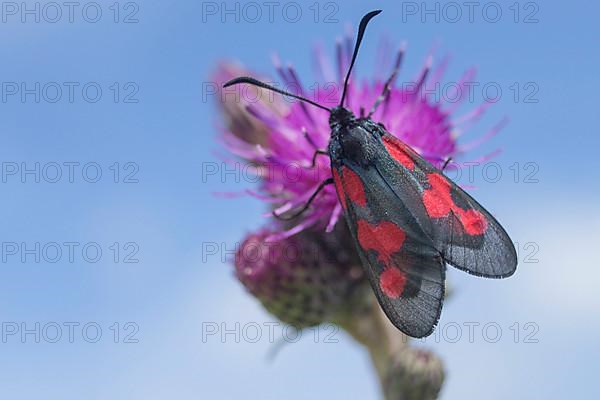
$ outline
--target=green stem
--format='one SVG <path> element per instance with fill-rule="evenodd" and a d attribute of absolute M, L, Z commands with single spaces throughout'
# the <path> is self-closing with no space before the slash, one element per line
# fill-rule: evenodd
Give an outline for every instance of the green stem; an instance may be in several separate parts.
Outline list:
<path fill-rule="evenodd" d="M 441 388 L 444 378 L 443 364 L 437 357 L 428 351 L 409 346 L 410 339 L 391 324 L 379 306 L 372 294 L 365 297 L 361 304 L 352 306 L 352 315 L 348 314 L 338 323 L 356 340 L 368 349 L 375 369 L 377 373 L 385 400 L 423 400 L 436 399 Z"/>

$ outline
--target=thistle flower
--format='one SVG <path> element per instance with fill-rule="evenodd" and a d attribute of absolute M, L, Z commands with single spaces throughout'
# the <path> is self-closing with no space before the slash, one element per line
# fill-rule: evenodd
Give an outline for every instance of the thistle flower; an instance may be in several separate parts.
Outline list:
<path fill-rule="evenodd" d="M 240 247 L 235 259 L 236 276 L 253 295 L 260 300 L 264 307 L 282 321 L 300 329 L 335 320 L 349 304 L 349 299 L 358 285 L 365 284 L 363 273 L 357 253 L 352 247 L 348 247 L 349 239 L 343 236 L 348 232 L 340 225 L 334 234 L 323 236 L 321 233 L 308 229 L 295 236 L 274 241 L 265 240 L 272 233 L 267 228 L 248 236 Z"/>
<path fill-rule="evenodd" d="M 441 361 L 434 355 L 424 350 L 409 347 L 408 338 L 396 329 L 385 317 L 365 279 L 359 258 L 346 225 L 338 223 L 342 210 L 334 188 L 329 185 L 317 196 L 309 210 L 293 222 L 272 221 L 267 227 L 247 236 L 235 259 L 235 273 L 240 282 L 273 314 L 286 323 L 303 328 L 327 322 L 337 323 L 368 349 L 381 382 L 385 399 L 428 399 L 437 397 L 443 382 L 444 372 Z M 255 88 L 252 97 L 244 96 L 245 85 L 238 85 L 221 92 L 219 106 L 223 116 L 221 139 L 229 150 L 255 168 L 260 178 L 259 190 L 244 192 L 267 202 L 278 215 L 303 205 L 321 182 L 331 176 L 328 157 L 313 158 L 316 148 L 325 149 L 329 140 L 329 114 L 301 103 L 288 102 L 281 96 Z M 454 159 L 493 136 L 503 125 L 498 125 L 470 144 L 458 145 L 457 138 L 481 117 L 489 104 L 484 103 L 462 116 L 453 116 L 468 91 L 466 87 L 475 77 L 475 69 L 467 70 L 455 86 L 457 92 L 448 94 L 449 102 L 436 102 L 421 93 L 431 92 L 442 78 L 449 59 L 444 59 L 433 69 L 431 53 L 412 85 L 392 86 L 389 95 L 373 115 L 373 120 L 384 124 L 387 130 L 412 147 L 431 163 L 441 163 L 450 157 Z M 304 86 L 292 66 L 285 67 L 274 57 L 275 69 L 286 90 L 331 107 L 339 103 L 343 79 L 351 58 L 352 39 L 350 34 L 336 44 L 336 66 L 332 67 L 320 46 L 316 48 L 313 61 L 321 84 Z M 371 80 L 350 80 L 346 106 L 358 115 L 368 111 L 382 91 L 392 67 L 401 63 L 405 46 L 401 45 L 393 64 L 384 57 L 391 53 L 386 41 L 381 43 L 378 74 Z M 241 75 L 257 76 L 231 64 L 223 63 L 214 75 L 215 82 L 221 83 Z M 476 161 L 493 157 L 492 153 Z"/>
<path fill-rule="evenodd" d="M 252 164 L 263 166 L 257 173 L 263 178 L 258 193 L 247 192 L 273 204 L 276 213 L 280 214 L 303 205 L 323 180 L 332 177 L 328 157 L 316 157 L 316 165 L 312 165 L 315 148 L 326 149 L 330 133 L 327 111 L 312 108 L 301 102 L 287 103 L 280 95 L 262 93 L 248 101 L 241 96 L 235 97 L 241 101 L 233 105 L 227 102 L 223 106 L 224 111 L 234 109 L 248 121 L 247 128 L 242 134 L 236 127 L 225 130 L 222 140 L 231 152 Z M 432 102 L 432 96 L 422 94 L 437 90 L 448 63 L 447 57 L 432 70 L 431 53 L 414 83 L 391 88 L 389 95 L 371 118 L 385 125 L 387 130 L 412 147 L 430 162 L 440 164 L 445 160 L 461 158 L 464 152 L 480 144 L 501 130 L 502 122 L 474 142 L 460 146 L 456 139 L 481 116 L 490 103 L 483 103 L 462 116 L 454 117 L 452 114 L 466 97 L 467 86 L 475 78 L 475 69 L 469 69 L 454 86 L 455 93 L 446 94 L 449 101 Z M 338 41 L 336 49 L 337 59 L 336 69 L 332 68 L 320 47 L 315 51 L 314 61 L 319 77 L 324 83 L 308 88 L 302 84 L 293 66 L 283 67 L 276 56 L 274 58 L 275 68 L 286 90 L 295 92 L 331 108 L 338 104 L 344 75 L 351 58 L 352 38 L 348 35 L 344 40 Z M 332 230 L 339 219 L 342 209 L 333 186 L 325 187 L 314 201 L 311 208 L 292 226 L 282 225 L 282 230 L 271 234 L 271 239 L 279 239 L 291 236 L 309 227 L 325 228 L 328 233 Z M 368 111 L 382 91 L 386 77 L 381 73 L 372 80 L 359 83 L 351 79 L 348 89 L 346 106 L 357 115 Z M 219 71 L 221 81 L 240 74 L 223 67 Z M 404 54 L 405 46 L 401 45 L 394 64 L 400 65 Z M 389 54 L 389 49 L 385 41 L 379 54 Z M 493 153 L 475 161 L 483 161 L 492 157 Z M 246 84 L 231 90 L 245 90 Z M 384 65 L 386 60 L 379 60 L 378 65 Z"/>

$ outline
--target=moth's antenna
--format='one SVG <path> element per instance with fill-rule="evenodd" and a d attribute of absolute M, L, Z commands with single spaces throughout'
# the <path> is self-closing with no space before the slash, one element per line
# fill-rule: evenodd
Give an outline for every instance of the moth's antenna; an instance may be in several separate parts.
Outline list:
<path fill-rule="evenodd" d="M 340 106 L 343 106 L 346 94 L 348 82 L 353 66 L 357 57 L 358 51 L 366 29 L 367 25 L 371 19 L 382 12 L 382 10 L 376 10 L 370 12 L 364 16 L 361 20 L 359 25 L 357 38 L 355 46 L 350 65 L 345 78 L 343 92 L 342 97 L 340 102 Z"/>
<path fill-rule="evenodd" d="M 308 103 L 327 111 L 331 112 L 331 109 L 303 97 L 296 95 L 290 93 L 267 84 L 250 77 L 239 77 L 230 80 L 223 85 L 224 88 L 234 85 L 242 83 L 246 83 L 276 92 L 280 94 L 288 96 Z"/>

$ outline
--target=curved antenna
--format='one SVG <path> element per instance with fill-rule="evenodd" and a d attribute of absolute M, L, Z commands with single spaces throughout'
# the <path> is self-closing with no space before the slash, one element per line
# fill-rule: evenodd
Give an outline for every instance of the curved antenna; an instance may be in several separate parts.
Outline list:
<path fill-rule="evenodd" d="M 331 109 L 328 108 L 315 102 L 300 96 L 292 94 L 283 90 L 279 89 L 267 84 L 250 77 L 239 77 L 230 80 L 223 85 L 224 88 L 241 83 L 245 83 L 250 84 L 255 86 L 273 91 L 277 93 L 291 97 L 308 103 L 327 111 L 331 112 Z"/>
<path fill-rule="evenodd" d="M 349 78 L 358 53 L 359 48 L 364 35 L 365 30 L 367 25 L 371 19 L 382 12 L 382 10 L 374 10 L 365 15 L 361 20 L 359 26 L 357 38 L 353 54 L 350 65 L 345 78 L 343 92 L 341 100 L 339 106 L 343 106 L 346 94 Z"/>

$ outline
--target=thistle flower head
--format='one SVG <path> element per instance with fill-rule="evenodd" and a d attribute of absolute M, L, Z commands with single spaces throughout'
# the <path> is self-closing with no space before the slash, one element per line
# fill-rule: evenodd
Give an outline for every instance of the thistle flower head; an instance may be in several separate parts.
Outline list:
<path fill-rule="evenodd" d="M 269 202 L 278 214 L 303 206 L 322 181 L 331 177 L 329 158 L 324 156 L 317 157 L 313 166 L 313 158 L 316 149 L 326 149 L 330 136 L 329 113 L 302 102 L 286 102 L 278 95 L 264 93 L 261 89 L 254 89 L 262 94 L 259 101 L 246 101 L 240 96 L 242 104 L 235 106 L 238 113 L 243 108 L 266 133 L 260 135 L 260 140 L 249 130 L 242 135 L 232 129 L 226 130 L 223 140 L 231 152 L 257 166 L 261 178 L 260 191 L 250 193 Z M 448 95 L 452 102 L 438 101 L 422 94 L 435 90 L 441 80 L 447 64 L 447 58 L 432 69 L 432 55 L 430 55 L 412 84 L 395 85 L 393 80 L 388 95 L 371 117 L 374 121 L 381 122 L 388 131 L 412 147 L 430 162 L 440 164 L 449 158 L 458 159 L 464 151 L 494 135 L 501 127 L 496 127 L 472 144 L 460 147 L 457 143 L 457 137 L 482 115 L 488 104 L 484 103 L 460 118 L 453 115 L 467 92 L 465 85 L 474 79 L 475 73 L 473 69 L 468 70 L 454 86 L 456 93 Z M 350 63 L 353 39 L 348 36 L 338 42 L 336 48 L 336 65 L 332 66 L 319 46 L 315 51 L 313 60 L 320 83 L 307 86 L 303 84 L 292 66 L 285 67 L 274 57 L 275 68 L 284 89 L 332 108 L 339 104 L 343 86 L 343 80 Z M 271 239 L 280 239 L 294 235 L 309 227 L 332 231 L 342 212 L 334 187 L 328 186 L 316 197 L 310 209 L 293 225 L 272 233 Z M 393 69 L 399 66 L 404 55 L 404 44 L 398 51 L 395 61 L 391 63 L 383 59 L 377 61 L 378 66 L 387 65 L 387 75 L 382 71 L 372 80 L 351 79 L 348 86 L 345 106 L 358 116 L 367 114 L 383 90 L 385 82 Z M 389 54 L 390 50 L 385 41 L 379 54 Z M 264 96 L 271 96 L 273 101 L 264 101 Z"/>
<path fill-rule="evenodd" d="M 384 379 L 384 392 L 387 399 L 395 399 L 400 398 L 410 400 L 435 399 L 437 398 L 441 389 L 444 379 L 445 374 L 441 360 L 433 353 L 425 349 L 406 347 L 401 352 L 394 355 L 390 360 L 390 364 L 387 370 L 387 374 Z"/>
<path fill-rule="evenodd" d="M 248 236 L 240 247 L 235 259 L 236 276 L 253 295 L 258 298 L 266 309 L 283 321 L 298 328 L 308 327 L 334 320 L 346 305 L 355 287 L 364 281 L 362 270 L 357 254 L 352 247 L 348 248 L 345 233 L 339 228 L 336 234 L 328 235 L 323 241 L 321 233 L 308 229 L 295 236 L 274 241 L 265 240 L 273 232 L 265 229 Z"/>

